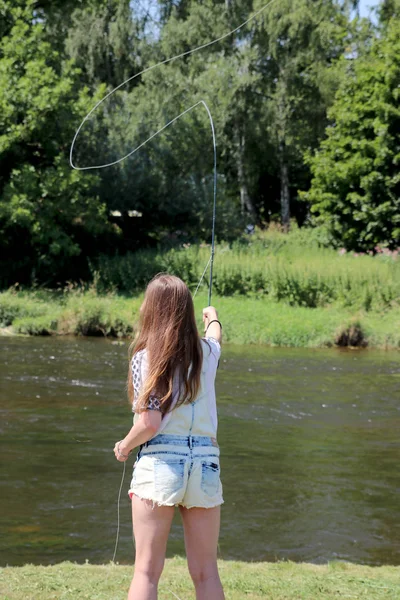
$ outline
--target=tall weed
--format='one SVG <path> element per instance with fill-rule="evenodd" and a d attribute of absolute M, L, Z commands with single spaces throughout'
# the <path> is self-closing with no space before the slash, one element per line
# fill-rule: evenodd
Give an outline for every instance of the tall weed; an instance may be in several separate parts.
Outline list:
<path fill-rule="evenodd" d="M 381 260 L 382 257 L 341 255 L 334 251 L 319 246 L 315 240 L 306 244 L 303 239 L 298 240 L 298 233 L 292 237 L 274 232 L 268 236 L 251 238 L 228 245 L 220 244 L 216 246 L 213 284 L 216 292 L 222 296 L 242 295 L 246 296 L 265 297 L 294 306 L 301 306 L 313 308 L 336 304 L 346 307 L 356 307 L 367 311 L 393 307 L 400 304 L 400 259 Z M 115 290 L 129 294 L 141 292 L 150 279 L 158 272 L 165 271 L 180 276 L 192 290 L 196 285 L 210 256 L 210 247 L 189 247 L 164 251 L 148 250 L 113 258 L 101 257 L 95 271 L 97 292 Z"/>

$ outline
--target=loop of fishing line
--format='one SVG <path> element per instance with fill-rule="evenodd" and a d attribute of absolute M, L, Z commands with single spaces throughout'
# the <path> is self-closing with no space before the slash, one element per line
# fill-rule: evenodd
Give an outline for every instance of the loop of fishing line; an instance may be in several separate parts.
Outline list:
<path fill-rule="evenodd" d="M 211 257 L 209 262 L 210 266 L 208 304 L 211 305 L 213 270 L 215 247 L 216 193 L 217 195 L 217 170 L 215 129 L 210 111 L 204 100 L 201 100 L 179 114 L 145 140 L 135 148 L 117 160 L 102 164 L 86 166 L 81 167 L 74 164 L 73 159 L 75 144 L 81 130 L 86 122 L 102 103 L 106 101 L 108 98 L 127 84 L 140 76 L 156 68 L 204 49 L 213 45 L 223 40 L 237 32 L 261 14 L 266 8 L 272 4 L 275 0 L 271 0 L 238 26 L 232 30 L 215 39 L 194 48 L 159 62 L 146 68 L 127 79 L 113 89 L 97 102 L 84 118 L 80 124 L 72 140 L 70 151 L 70 164 L 73 169 L 82 171 L 100 168 L 106 168 L 118 164 L 134 154 L 150 141 L 179 119 L 199 105 L 203 105 L 207 112 L 211 125 L 213 138 L 214 158 L 214 193 L 212 225 Z M 204 276 L 203 274 L 197 287 L 196 292 Z"/>
<path fill-rule="evenodd" d="M 250 22 L 259 16 L 266 8 L 272 4 L 275 0 L 271 0 L 252 15 L 252 16 L 235 28 L 219 37 L 195 48 L 184 52 L 159 62 L 146 68 L 127 79 L 110 91 L 100 100 L 94 106 L 83 119 L 76 132 L 73 139 L 70 150 L 70 164 L 73 169 L 78 170 L 87 170 L 99 168 L 105 168 L 117 164 L 121 162 L 133 154 L 146 144 L 150 140 L 157 135 L 173 122 L 182 116 L 192 108 L 188 109 L 179 115 L 169 123 L 154 134 L 132 151 L 115 161 L 98 165 L 80 167 L 73 164 L 73 154 L 75 143 L 84 124 L 103 102 L 104 102 L 117 91 L 136 78 L 156 68 L 204 49 L 223 40 L 237 32 Z"/>

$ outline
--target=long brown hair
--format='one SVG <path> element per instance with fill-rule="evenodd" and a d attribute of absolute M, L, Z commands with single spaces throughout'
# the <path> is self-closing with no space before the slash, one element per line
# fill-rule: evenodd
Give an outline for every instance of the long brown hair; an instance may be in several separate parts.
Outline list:
<path fill-rule="evenodd" d="M 200 339 L 196 324 L 192 297 L 186 284 L 178 277 L 161 273 L 154 277 L 147 286 L 143 303 L 141 307 L 138 331 L 135 339 L 129 349 L 128 394 L 130 401 L 137 400 L 136 411 L 145 410 L 149 403 L 149 396 L 156 394 L 160 399 L 163 415 L 169 410 L 172 400 L 174 374 L 178 374 L 181 393 L 176 405 L 192 401 L 196 398 L 200 385 L 200 378 L 203 355 Z M 148 371 L 147 378 L 143 383 L 139 398 L 134 398 L 131 361 L 134 354 L 143 349 L 147 350 Z"/>

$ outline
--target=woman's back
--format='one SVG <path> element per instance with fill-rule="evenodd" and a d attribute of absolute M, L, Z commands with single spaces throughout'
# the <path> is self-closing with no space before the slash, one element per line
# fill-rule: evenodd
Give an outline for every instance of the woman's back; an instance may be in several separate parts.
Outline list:
<path fill-rule="evenodd" d="M 193 402 L 181 404 L 168 415 L 170 417 L 162 431 L 164 434 L 182 435 L 205 436 L 216 438 L 218 425 L 216 401 L 215 388 L 214 384 L 220 353 L 220 346 L 217 341 L 210 338 L 206 341 L 202 339 L 203 355 L 203 361 L 201 373 L 199 394 Z"/>
<path fill-rule="evenodd" d="M 199 391 L 194 401 L 180 404 L 174 408 L 177 398 L 180 394 L 178 378 L 174 383 L 173 399 L 171 410 L 164 415 L 159 429 L 156 434 L 182 435 L 186 436 L 190 435 L 216 437 L 218 424 L 215 389 L 215 377 L 221 350 L 219 342 L 213 338 L 201 339 L 203 354 Z M 135 396 L 139 396 L 141 387 L 147 375 L 147 360 L 146 351 L 143 350 L 132 358 L 133 381 L 135 388 Z M 152 401 L 155 409 L 156 398 L 152 397 Z M 132 409 L 135 410 L 135 402 Z M 138 415 L 134 415 L 137 421 Z"/>

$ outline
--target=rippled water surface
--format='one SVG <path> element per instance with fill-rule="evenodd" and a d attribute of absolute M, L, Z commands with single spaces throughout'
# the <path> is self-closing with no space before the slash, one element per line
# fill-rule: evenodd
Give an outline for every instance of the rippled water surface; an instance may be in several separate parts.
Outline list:
<path fill-rule="evenodd" d="M 225 346 L 216 382 L 219 407 L 219 438 L 225 502 L 222 512 L 220 557 L 247 560 L 268 560 L 287 559 L 320 563 L 337 558 L 371 565 L 400 564 L 400 353 L 370 352 L 349 352 Z M 2 481 L 0 504 L 0 564 L 18 565 L 28 562 L 47 564 L 65 560 L 103 563 L 112 559 L 115 541 L 118 493 L 123 464 L 117 463 L 112 452 L 115 441 L 123 437 L 132 424 L 124 389 L 127 363 L 127 344 L 96 339 L 2 338 L 0 342 Z M 121 535 L 117 558 L 120 563 L 133 562 L 130 507 L 127 494 L 133 459 L 129 459 L 121 500 Z M 178 517 L 173 525 L 167 554 L 184 553 L 182 529 Z"/>

